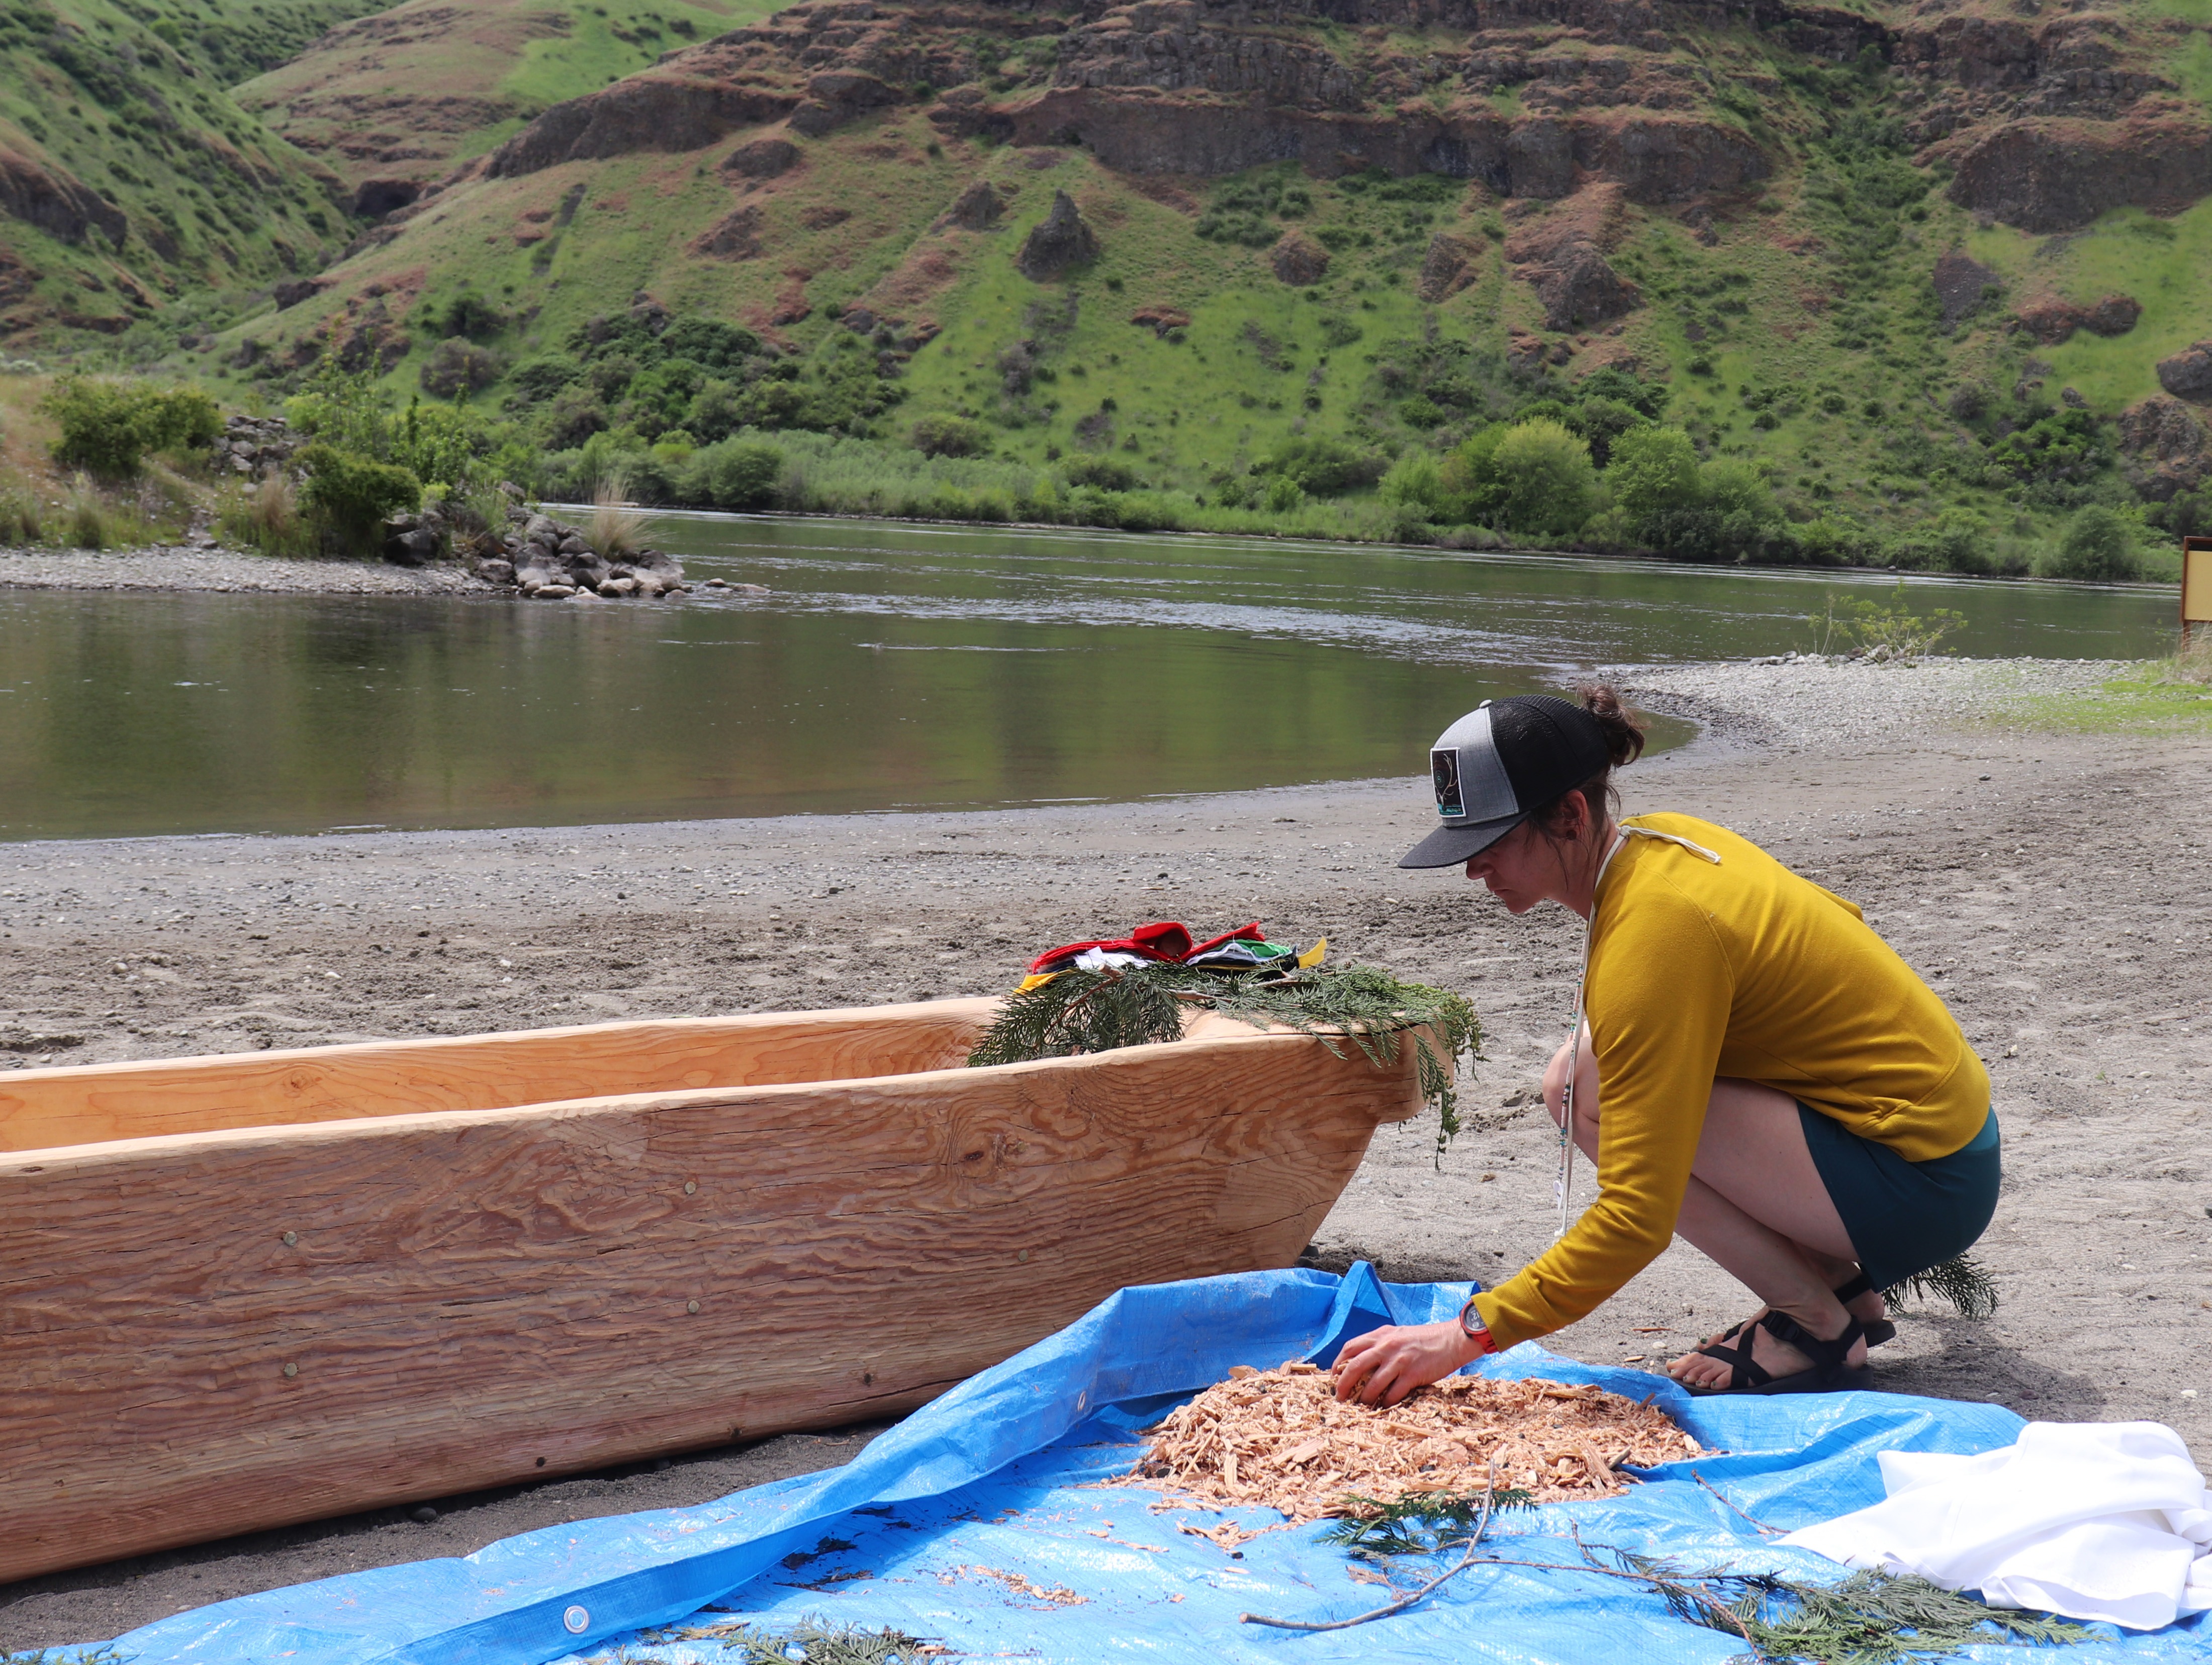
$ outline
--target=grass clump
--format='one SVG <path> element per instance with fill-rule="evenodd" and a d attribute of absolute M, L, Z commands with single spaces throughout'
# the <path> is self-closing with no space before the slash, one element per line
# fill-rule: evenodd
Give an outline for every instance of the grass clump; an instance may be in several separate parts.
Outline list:
<path fill-rule="evenodd" d="M 644 545 L 646 516 L 628 500 L 628 481 L 618 476 L 600 479 L 592 495 L 592 509 L 586 532 L 587 539 L 595 553 L 610 561 L 632 556 Z"/>
<path fill-rule="evenodd" d="M 304 556 L 313 552 L 314 538 L 293 483 L 283 472 L 272 471 L 254 482 L 236 483 L 222 495 L 216 507 L 216 526 L 220 534 L 231 542 L 272 556 Z"/>

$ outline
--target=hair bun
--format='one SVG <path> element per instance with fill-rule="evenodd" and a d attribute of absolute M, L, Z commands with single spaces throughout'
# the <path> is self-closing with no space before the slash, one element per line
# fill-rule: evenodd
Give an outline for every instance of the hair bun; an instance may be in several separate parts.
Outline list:
<path fill-rule="evenodd" d="M 1619 767 L 1632 763 L 1640 756 L 1645 745 L 1645 728 L 1623 703 L 1618 691 L 1607 683 L 1579 684 L 1577 691 L 1584 709 L 1596 719 L 1606 741 L 1613 766 Z"/>

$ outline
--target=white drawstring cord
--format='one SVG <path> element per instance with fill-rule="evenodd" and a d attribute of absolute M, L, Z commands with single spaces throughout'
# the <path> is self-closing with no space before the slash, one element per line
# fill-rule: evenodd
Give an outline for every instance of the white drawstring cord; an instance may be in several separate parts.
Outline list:
<path fill-rule="evenodd" d="M 1591 915 L 1586 924 L 1573 1012 L 1568 1073 L 1565 1082 L 1559 1134 L 1560 1148 L 1555 1178 L 1555 1206 L 1558 1217 L 1554 1241 L 1565 1235 L 1571 1224 L 1570 1206 L 1574 1153 L 1574 1095 L 1584 1021 L 1584 1002 L 1588 969 L 1595 911 L 1595 895 L 1612 860 L 1631 835 L 1652 838 L 1679 845 L 1717 866 L 1722 862 L 1718 854 L 1687 839 L 1656 829 L 1621 824 L 1601 863 L 1594 884 Z"/>

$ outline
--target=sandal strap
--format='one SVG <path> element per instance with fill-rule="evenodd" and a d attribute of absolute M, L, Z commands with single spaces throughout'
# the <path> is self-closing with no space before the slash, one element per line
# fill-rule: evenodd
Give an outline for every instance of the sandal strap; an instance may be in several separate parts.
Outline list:
<path fill-rule="evenodd" d="M 1738 1348 L 1726 1346 L 1717 1341 L 1693 1349 L 1697 1355 L 1713 1358 L 1729 1365 L 1731 1373 L 1727 1385 L 1729 1389 L 1755 1389 L 1765 1386 L 1775 1379 L 1771 1372 L 1755 1360 L 1749 1347 Z M 1748 1326 L 1738 1326 L 1739 1330 Z"/>
<path fill-rule="evenodd" d="M 1848 1367 L 1850 1348 L 1866 1334 L 1863 1322 L 1846 1314 L 1849 1322 L 1840 1336 L 1829 1340 L 1813 1334 L 1788 1314 L 1771 1310 L 1760 1320 L 1760 1326 L 1778 1340 L 1796 1348 L 1813 1362 L 1814 1368 L 1825 1377 L 1838 1374 Z"/>
<path fill-rule="evenodd" d="M 1875 1287 L 1869 1275 L 1863 1269 L 1844 1285 L 1836 1288 L 1832 1292 L 1838 1302 L 1846 1303 L 1859 1297 L 1874 1291 Z"/>

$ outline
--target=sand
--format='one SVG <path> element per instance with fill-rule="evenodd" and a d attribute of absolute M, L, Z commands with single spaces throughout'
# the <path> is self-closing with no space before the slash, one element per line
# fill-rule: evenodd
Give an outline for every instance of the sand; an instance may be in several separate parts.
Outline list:
<path fill-rule="evenodd" d="M 1554 908 L 1516 921 L 1455 872 L 1402 873 L 1392 865 L 1431 818 L 1420 782 L 1376 781 L 1133 805 L 514 831 L 0 845 L 0 1060 L 81 1061 L 657 1015 L 813 1007 L 1000 991 L 1040 946 L 1158 916 L 1214 929 L 1250 920 L 1469 994 L 1492 1036 L 1468 1097 L 1475 1121 L 1436 1170 L 1430 1121 L 1386 1128 L 1316 1241 L 1318 1264 L 1370 1258 L 1392 1279 L 1502 1278 L 1547 1243 L 1553 1135 L 1531 1091 L 1571 1006 L 1579 923 Z M 2109 667 L 1996 664 L 1923 668 L 1725 665 L 1622 672 L 1655 705 L 1702 712 L 1715 737 L 1624 774 L 1629 810 L 1680 809 L 1727 823 L 1850 898 L 1947 999 L 1991 1068 L 2007 1143 L 2007 1187 L 1981 1254 L 2005 1296 L 1989 1322 L 1916 1310 L 1873 1360 L 1887 1389 L 2004 1403 L 2030 1418 L 2167 1422 L 2212 1461 L 2212 1160 L 2205 1155 L 2211 1045 L 2212 736 L 2120 738 L 2036 732 L 2021 701 L 2109 675 Z M 829 1444 L 808 1437 L 445 1504 L 432 1526 L 391 1510 L 0 1588 L 0 1649 L 98 1638 L 194 1604 L 368 1565 L 466 1552 L 512 1532 L 591 1514 L 685 1504 L 849 1456 L 860 1434 Z M 1680 1243 L 1598 1313 L 1547 1344 L 1593 1362 L 1657 1362 L 1756 1303 Z"/>

